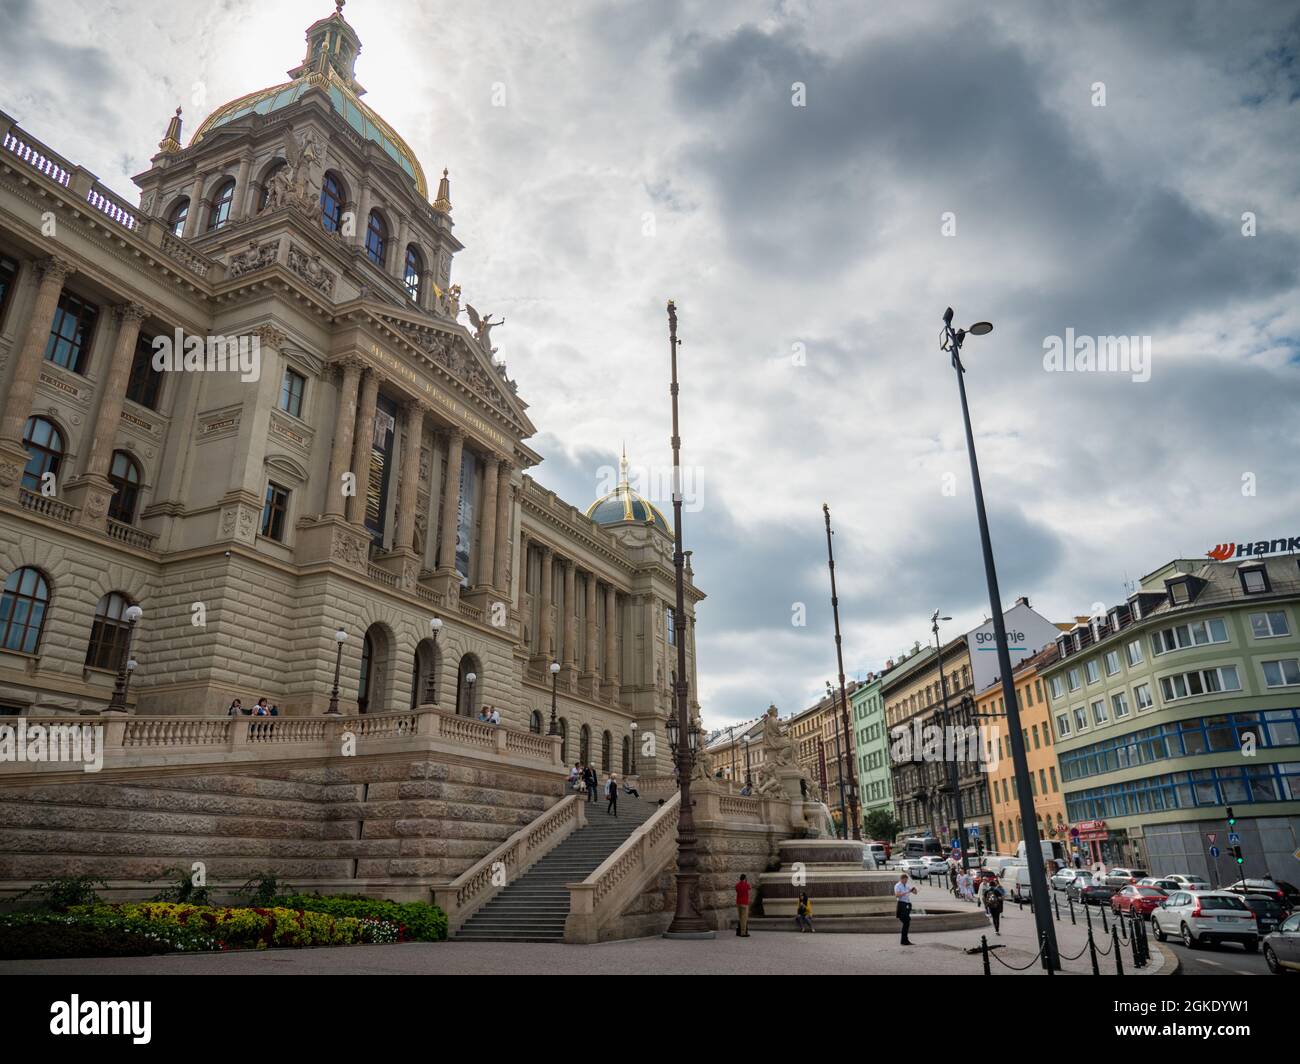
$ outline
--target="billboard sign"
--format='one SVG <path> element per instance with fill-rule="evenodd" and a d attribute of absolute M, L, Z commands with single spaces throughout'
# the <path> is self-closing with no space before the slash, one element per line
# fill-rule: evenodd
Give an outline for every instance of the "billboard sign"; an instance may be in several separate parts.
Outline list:
<path fill-rule="evenodd" d="M 1008 651 L 1012 667 L 1054 642 L 1061 634 L 1061 630 L 1024 603 L 1019 603 L 1003 614 L 1008 643 Z M 977 696 L 999 679 L 998 653 L 992 620 L 966 634 L 974 689 Z"/>

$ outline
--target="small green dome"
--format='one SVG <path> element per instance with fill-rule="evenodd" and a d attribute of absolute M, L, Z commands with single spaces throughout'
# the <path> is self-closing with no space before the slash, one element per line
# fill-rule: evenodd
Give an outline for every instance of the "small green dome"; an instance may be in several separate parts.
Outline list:
<path fill-rule="evenodd" d="M 628 462 L 625 453 L 621 461 L 619 485 L 614 490 L 594 502 L 586 511 L 586 515 L 600 525 L 611 525 L 629 522 L 655 525 L 668 536 L 672 536 L 672 529 L 661 511 L 653 504 L 631 489 L 628 479 Z"/>

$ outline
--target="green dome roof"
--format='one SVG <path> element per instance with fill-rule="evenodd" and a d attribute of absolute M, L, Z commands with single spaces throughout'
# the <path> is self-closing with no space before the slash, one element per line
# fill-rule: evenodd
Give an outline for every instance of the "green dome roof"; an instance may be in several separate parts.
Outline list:
<path fill-rule="evenodd" d="M 621 479 L 616 489 L 595 501 L 586 511 L 586 515 L 600 525 L 611 525 L 628 522 L 654 525 L 667 535 L 672 536 L 672 529 L 661 511 L 653 504 L 632 490 L 628 481 L 628 463 L 625 453 L 621 461 Z"/>

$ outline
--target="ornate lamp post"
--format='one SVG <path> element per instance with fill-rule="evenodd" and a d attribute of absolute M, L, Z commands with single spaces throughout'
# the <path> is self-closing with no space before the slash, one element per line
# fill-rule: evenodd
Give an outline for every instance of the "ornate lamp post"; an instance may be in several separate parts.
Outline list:
<path fill-rule="evenodd" d="M 676 909 L 665 938 L 711 938 L 716 937 L 696 906 L 699 879 L 697 842 L 690 791 L 690 780 L 698 734 L 689 717 L 688 688 L 685 651 L 688 625 L 684 597 L 684 564 L 682 522 L 682 504 L 677 366 L 677 322 L 675 304 L 670 300 L 667 305 L 670 339 L 673 471 L 675 609 L 677 664 L 675 682 L 675 713 L 669 718 L 670 742 L 674 734 L 683 733 L 686 741 L 674 743 L 680 800 L 677 840 Z"/>
<path fill-rule="evenodd" d="M 555 736 L 560 734 L 557 716 L 557 679 L 561 666 L 553 661 L 549 667 L 552 679 L 551 710 L 548 735 Z"/>
<path fill-rule="evenodd" d="M 332 692 L 327 711 L 328 714 L 339 714 L 339 689 L 342 647 L 347 638 L 346 631 L 341 627 L 333 634 L 336 642 L 336 660 Z"/>
<path fill-rule="evenodd" d="M 127 632 L 120 656 L 118 672 L 113 693 L 105 712 L 127 713 L 126 697 L 129 685 L 129 674 L 136 666 L 136 662 L 130 658 L 130 653 L 135 625 L 142 618 L 143 610 L 137 605 L 130 605 L 122 615 L 127 622 Z"/>
<path fill-rule="evenodd" d="M 478 676 L 473 672 L 469 672 L 465 675 L 466 689 L 466 716 L 471 717 L 474 703 L 473 688 Z"/>
<path fill-rule="evenodd" d="M 433 665 L 426 684 L 425 701 L 433 704 L 437 704 L 437 675 L 440 664 L 438 646 L 438 637 L 444 622 L 436 616 L 430 619 L 431 637 L 433 641 Z"/>
<path fill-rule="evenodd" d="M 750 770 L 750 756 L 749 752 L 750 742 L 750 736 L 747 734 L 742 737 L 745 760 L 745 785 L 748 787 L 752 786 Z"/>
<path fill-rule="evenodd" d="M 852 820 L 852 839 L 861 840 L 861 833 L 855 775 L 852 770 L 853 762 L 853 747 L 848 708 L 836 587 L 832 540 L 832 530 L 828 504 L 824 503 L 823 507 L 826 529 L 837 661 L 842 725 L 845 734 L 844 767 L 840 767 L 841 777 L 847 774 L 849 803 L 848 812 Z M 849 837 L 846 829 L 845 839 Z"/>
<path fill-rule="evenodd" d="M 630 722 L 631 740 L 631 748 L 630 775 L 637 775 L 636 767 L 637 737 L 638 725 L 636 721 Z"/>
<path fill-rule="evenodd" d="M 968 329 L 953 329 L 953 311 L 950 306 L 944 314 L 940 350 L 951 352 L 951 362 L 957 376 L 968 452 L 1000 673 L 1022 823 L 1027 837 L 1036 821 L 1030 778 L 1010 660 L 1004 621 L 964 381 L 965 368 L 961 360 L 961 347 L 966 335 L 982 336 L 992 331 L 992 324 L 978 321 Z M 1028 866 L 1034 917 L 1040 940 L 1044 943 L 1044 967 L 1053 970 L 1059 968 L 1057 945 L 1053 920 L 1049 907 L 1049 893 L 1046 875 L 1040 858 L 1028 861 Z"/>

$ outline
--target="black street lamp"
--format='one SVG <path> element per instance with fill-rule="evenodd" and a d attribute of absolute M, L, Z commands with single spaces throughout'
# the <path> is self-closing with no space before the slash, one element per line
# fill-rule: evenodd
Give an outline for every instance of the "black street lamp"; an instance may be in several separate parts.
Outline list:
<path fill-rule="evenodd" d="M 113 693 L 105 712 L 127 713 L 126 697 L 129 685 L 129 676 L 137 664 L 131 659 L 130 653 L 135 625 L 143 615 L 142 609 L 137 605 L 130 605 L 122 615 L 127 622 L 126 637 L 120 654 L 118 672 Z"/>
<path fill-rule="evenodd" d="M 832 541 L 832 532 L 829 506 L 824 502 L 823 507 L 826 529 L 833 615 L 842 723 L 845 735 L 844 764 L 840 769 L 841 779 L 841 788 L 843 792 L 843 775 L 848 775 L 849 810 L 852 818 L 852 839 L 861 840 L 861 833 L 855 775 L 852 770 L 853 750 L 842 649 Z M 847 826 L 844 838 L 849 839 Z M 841 807 L 845 806 L 841 795 Z"/>
<path fill-rule="evenodd" d="M 684 741 L 675 742 L 675 753 L 680 799 L 677 840 L 676 908 L 664 937 L 683 938 L 714 938 L 715 934 L 700 912 L 697 903 L 699 884 L 699 860 L 690 788 L 690 781 L 698 732 L 689 716 L 688 685 L 685 649 L 689 622 L 685 611 L 680 452 L 677 364 L 677 321 L 675 305 L 671 299 L 667 305 L 670 339 L 673 475 L 675 606 L 674 617 L 676 642 L 675 713 L 669 716 L 670 739 L 675 731 Z"/>
<path fill-rule="evenodd" d="M 560 734 L 557 716 L 557 680 L 561 667 L 558 663 L 552 662 L 549 668 L 552 678 L 551 711 L 548 735 L 555 736 Z"/>
<path fill-rule="evenodd" d="M 433 643 L 433 664 L 426 682 L 425 702 L 437 705 L 437 676 L 440 666 L 438 646 L 438 637 L 444 622 L 436 616 L 430 619 L 430 626 Z"/>
<path fill-rule="evenodd" d="M 745 761 L 745 784 L 748 788 L 752 786 L 750 767 L 750 736 L 747 734 L 742 737 Z"/>
<path fill-rule="evenodd" d="M 940 349 L 951 352 L 951 362 L 957 376 L 979 528 L 1006 715 L 1009 730 L 1021 817 L 1026 837 L 1036 821 L 1030 778 L 1010 660 L 1004 620 L 964 381 L 965 368 L 961 360 L 961 347 L 966 335 L 982 336 L 992 331 L 992 324 L 978 321 L 968 329 L 953 329 L 953 309 L 948 307 L 945 313 Z M 1028 866 L 1034 918 L 1044 952 L 1043 965 L 1050 970 L 1059 968 L 1056 937 L 1049 905 L 1049 892 L 1040 852 L 1028 860 Z M 1029 857 L 1029 844 L 1026 840 L 1026 856 Z"/>
<path fill-rule="evenodd" d="M 841 754 L 840 733 L 840 727 L 834 713 L 835 698 L 830 681 L 826 681 L 826 696 L 831 705 L 830 718 L 833 730 L 835 746 L 836 771 L 839 794 L 839 802 L 841 817 L 841 828 L 843 837 L 846 841 L 849 837 L 849 808 L 846 804 L 845 790 L 844 767 Z"/>
<path fill-rule="evenodd" d="M 339 715 L 339 689 L 341 662 L 341 654 L 343 645 L 347 638 L 346 631 L 341 627 L 333 634 L 336 642 L 336 663 L 334 673 L 332 692 L 327 711 L 328 714 Z"/>
<path fill-rule="evenodd" d="M 630 723 L 631 737 L 630 775 L 637 776 L 636 766 L 637 738 L 638 722 L 634 721 Z"/>

